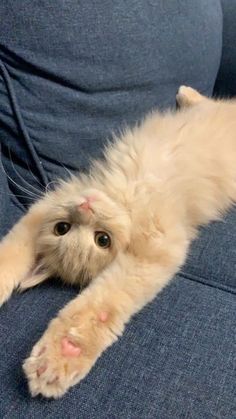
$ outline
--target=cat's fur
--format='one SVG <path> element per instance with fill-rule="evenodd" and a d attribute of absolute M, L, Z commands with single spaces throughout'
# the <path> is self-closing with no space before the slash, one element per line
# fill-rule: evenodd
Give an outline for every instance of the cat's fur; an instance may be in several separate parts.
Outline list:
<path fill-rule="evenodd" d="M 55 275 L 63 278 L 66 283 L 90 284 L 81 294 L 67 305 L 52 322 L 25 362 L 24 368 L 32 395 L 41 394 L 48 397 L 59 397 L 71 386 L 80 381 L 89 371 L 103 351 L 121 335 L 129 318 L 156 296 L 185 262 L 189 244 L 196 235 L 198 226 L 219 218 L 236 199 L 236 101 L 215 101 L 205 98 L 192 89 L 182 86 L 177 97 L 182 107 L 180 111 L 161 114 L 157 112 L 148 116 L 140 126 L 128 131 L 107 148 L 104 162 L 95 162 L 90 174 L 64 182 L 54 191 L 46 194 L 44 198 L 32 206 L 25 216 L 20 220 L 0 244 L 0 303 L 4 302 L 16 287 L 27 288 Z M 96 231 L 104 231 L 110 235 L 112 245 L 107 249 L 97 247 L 94 237 Z M 54 235 L 54 226 L 59 220 L 71 223 L 71 229 L 63 236 Z"/>

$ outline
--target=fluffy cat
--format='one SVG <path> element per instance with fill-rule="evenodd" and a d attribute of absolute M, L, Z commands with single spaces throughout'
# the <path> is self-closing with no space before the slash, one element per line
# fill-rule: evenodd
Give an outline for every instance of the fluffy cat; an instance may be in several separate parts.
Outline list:
<path fill-rule="evenodd" d="M 147 117 L 140 126 L 127 131 L 106 149 L 104 161 L 95 162 L 88 175 L 82 175 L 60 184 L 56 190 L 48 193 L 30 208 L 26 214 L 0 243 L 0 304 L 7 300 L 15 287 L 25 288 L 35 285 L 51 276 L 59 276 L 67 283 L 90 284 L 79 295 L 66 306 L 50 324 L 24 364 L 24 368 L 32 395 L 42 394 L 47 397 L 59 397 L 86 375 L 104 350 L 114 342 L 123 332 L 125 325 L 135 313 L 154 298 L 168 283 L 185 261 L 190 242 L 196 236 L 197 228 L 201 225 L 217 219 L 236 201 L 236 101 L 215 101 L 204 97 L 190 87 L 181 86 L 177 97 L 182 109 L 176 112 L 154 113 Z"/>

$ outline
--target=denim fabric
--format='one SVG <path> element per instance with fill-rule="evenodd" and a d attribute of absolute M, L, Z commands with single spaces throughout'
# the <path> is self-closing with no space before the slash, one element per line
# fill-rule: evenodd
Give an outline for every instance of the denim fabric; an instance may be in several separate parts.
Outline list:
<path fill-rule="evenodd" d="M 27 181 L 35 188 L 43 187 L 56 176 L 65 176 L 64 165 L 71 170 L 86 170 L 90 158 L 99 156 L 105 139 L 125 124 L 132 124 L 155 107 L 166 108 L 175 104 L 175 94 L 180 83 L 189 84 L 208 94 L 212 93 L 221 54 L 222 19 L 219 0 L 178 0 L 174 2 L 163 0 L 112 0 L 83 0 L 60 0 L 56 2 L 33 0 L 1 0 L 0 5 L 0 116 L 1 160 L 5 169 L 0 169 L 0 237 L 26 208 L 26 199 L 15 195 L 24 194 L 6 177 L 5 170 L 13 180 L 25 187 Z M 15 295 L 0 310 L 0 417 L 6 419 L 40 418 L 117 419 L 121 418 L 194 419 L 222 418 L 229 419 L 236 417 L 235 368 L 235 213 L 231 212 L 226 223 L 215 224 L 203 230 L 199 240 L 194 243 L 188 262 L 169 287 L 131 321 L 123 337 L 103 355 L 86 379 L 76 386 L 61 400 L 51 401 L 40 398 L 30 399 L 21 368 L 22 362 L 51 319 L 64 304 L 76 295 L 76 290 L 51 282 L 20 295 Z"/>
<path fill-rule="evenodd" d="M 222 96 L 231 97 L 236 95 L 236 44 L 234 40 L 236 39 L 236 22 L 235 18 L 236 14 L 236 2 L 233 0 L 221 0 L 223 12 L 223 39 L 222 58 L 220 68 L 215 87 L 215 92 L 216 96 Z"/>
<path fill-rule="evenodd" d="M 188 259 L 186 264 L 182 271 L 183 274 L 190 278 L 230 291 L 236 288 L 236 209 L 234 208 L 230 213 L 219 222 L 214 222 L 207 227 L 201 229 L 199 237 L 193 244 L 190 250 Z"/>
<path fill-rule="evenodd" d="M 136 122 L 152 109 L 157 107 L 164 108 L 175 105 L 175 94 L 180 84 L 191 84 L 207 94 L 211 94 L 219 64 L 221 54 L 222 18 L 219 0 L 181 0 L 175 1 L 157 0 L 82 0 L 60 0 L 55 2 L 34 0 L 0 0 L 0 58 L 9 72 L 26 128 L 49 180 L 56 176 L 63 175 L 62 164 L 73 170 L 86 170 L 90 158 L 101 154 L 102 146 L 112 131 L 120 130 L 122 126 Z M 5 92 L 0 91 L 0 105 L 3 110 L 2 118 L 5 126 L 6 113 Z M 9 131 L 3 138 L 5 147 L 11 143 L 11 148 L 17 147 L 13 138 L 9 137 Z M 24 162 L 20 161 L 20 165 L 24 167 Z"/>
<path fill-rule="evenodd" d="M 23 215 L 24 209 L 21 205 L 18 200 L 11 191 L 9 187 L 8 180 L 2 164 L 1 155 L 1 142 L 0 144 L 0 238 L 5 234 L 6 234 L 11 227 L 18 218 Z"/>
<path fill-rule="evenodd" d="M 2 309 L 0 326 L 1 342 L 0 400 L 1 404 L 1 419 L 47 418 L 80 419 L 180 419 L 232 419 L 236 417 L 235 354 L 235 295 L 228 292 L 197 283 L 178 276 L 169 287 L 131 321 L 122 338 L 101 357 L 89 376 L 60 400 L 29 399 L 26 383 L 22 375 L 21 363 L 35 341 L 39 338 L 47 323 L 64 303 L 74 296 L 76 292 L 57 286 L 43 286 L 23 294 L 14 296 Z"/>

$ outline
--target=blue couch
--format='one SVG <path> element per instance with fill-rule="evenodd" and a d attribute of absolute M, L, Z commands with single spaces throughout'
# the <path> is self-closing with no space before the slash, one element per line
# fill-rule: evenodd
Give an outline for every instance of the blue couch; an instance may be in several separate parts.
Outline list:
<path fill-rule="evenodd" d="M 175 94 L 180 84 L 188 84 L 211 96 L 215 85 L 215 94 L 236 95 L 236 0 L 178 0 L 174 2 L 162 0 L 86 0 L 61 0 L 54 2 L 47 0 L 1 0 L 0 5 L 0 159 L 4 169 L 0 168 L 0 237 L 23 214 L 35 193 L 58 176 L 66 177 L 65 167 L 72 171 L 86 171 L 90 157 L 99 157 L 105 139 L 124 124 L 132 124 L 152 109 L 175 106 Z M 0 308 L 0 419 L 46 418 L 75 419 L 236 419 L 236 384 L 235 371 L 236 349 L 235 333 L 236 321 L 236 213 L 233 209 L 222 222 L 214 223 L 200 231 L 199 237 L 193 244 L 186 265 L 167 288 L 151 303 L 132 319 L 121 339 L 104 353 L 88 376 L 59 400 L 30 397 L 22 370 L 22 362 L 44 330 L 48 322 L 66 302 L 76 295 L 77 290 L 63 286 L 54 279 L 21 295 L 16 294 Z M 14 182 L 31 191 L 29 195 L 18 188 Z"/>

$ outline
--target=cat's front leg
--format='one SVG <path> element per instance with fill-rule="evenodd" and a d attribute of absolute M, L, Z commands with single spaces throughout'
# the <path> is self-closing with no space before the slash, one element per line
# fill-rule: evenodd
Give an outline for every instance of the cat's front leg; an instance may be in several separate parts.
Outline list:
<path fill-rule="evenodd" d="M 142 262 L 133 256 L 120 255 L 116 261 L 107 269 L 79 296 L 67 305 L 51 323 L 45 333 L 33 349 L 29 358 L 25 361 L 24 370 L 28 378 L 30 391 L 33 396 L 41 394 L 47 397 L 60 397 L 72 386 L 85 377 L 103 351 L 113 343 L 122 333 L 126 324 L 132 315 L 138 311 L 148 302 L 152 300 L 155 296 L 166 284 L 177 270 L 182 262 L 172 261 L 168 264 L 166 260 L 163 266 L 153 263 Z"/>
<path fill-rule="evenodd" d="M 43 219 L 47 211 L 47 206 L 45 200 L 42 200 L 33 205 L 27 213 L 19 221 L 5 237 L 0 243 L 0 305 L 9 298 L 13 290 L 29 278 L 34 275 L 34 282 L 41 282 L 44 278 L 44 273 L 34 274 L 36 258 L 35 249 L 35 244 L 38 232 Z"/>

